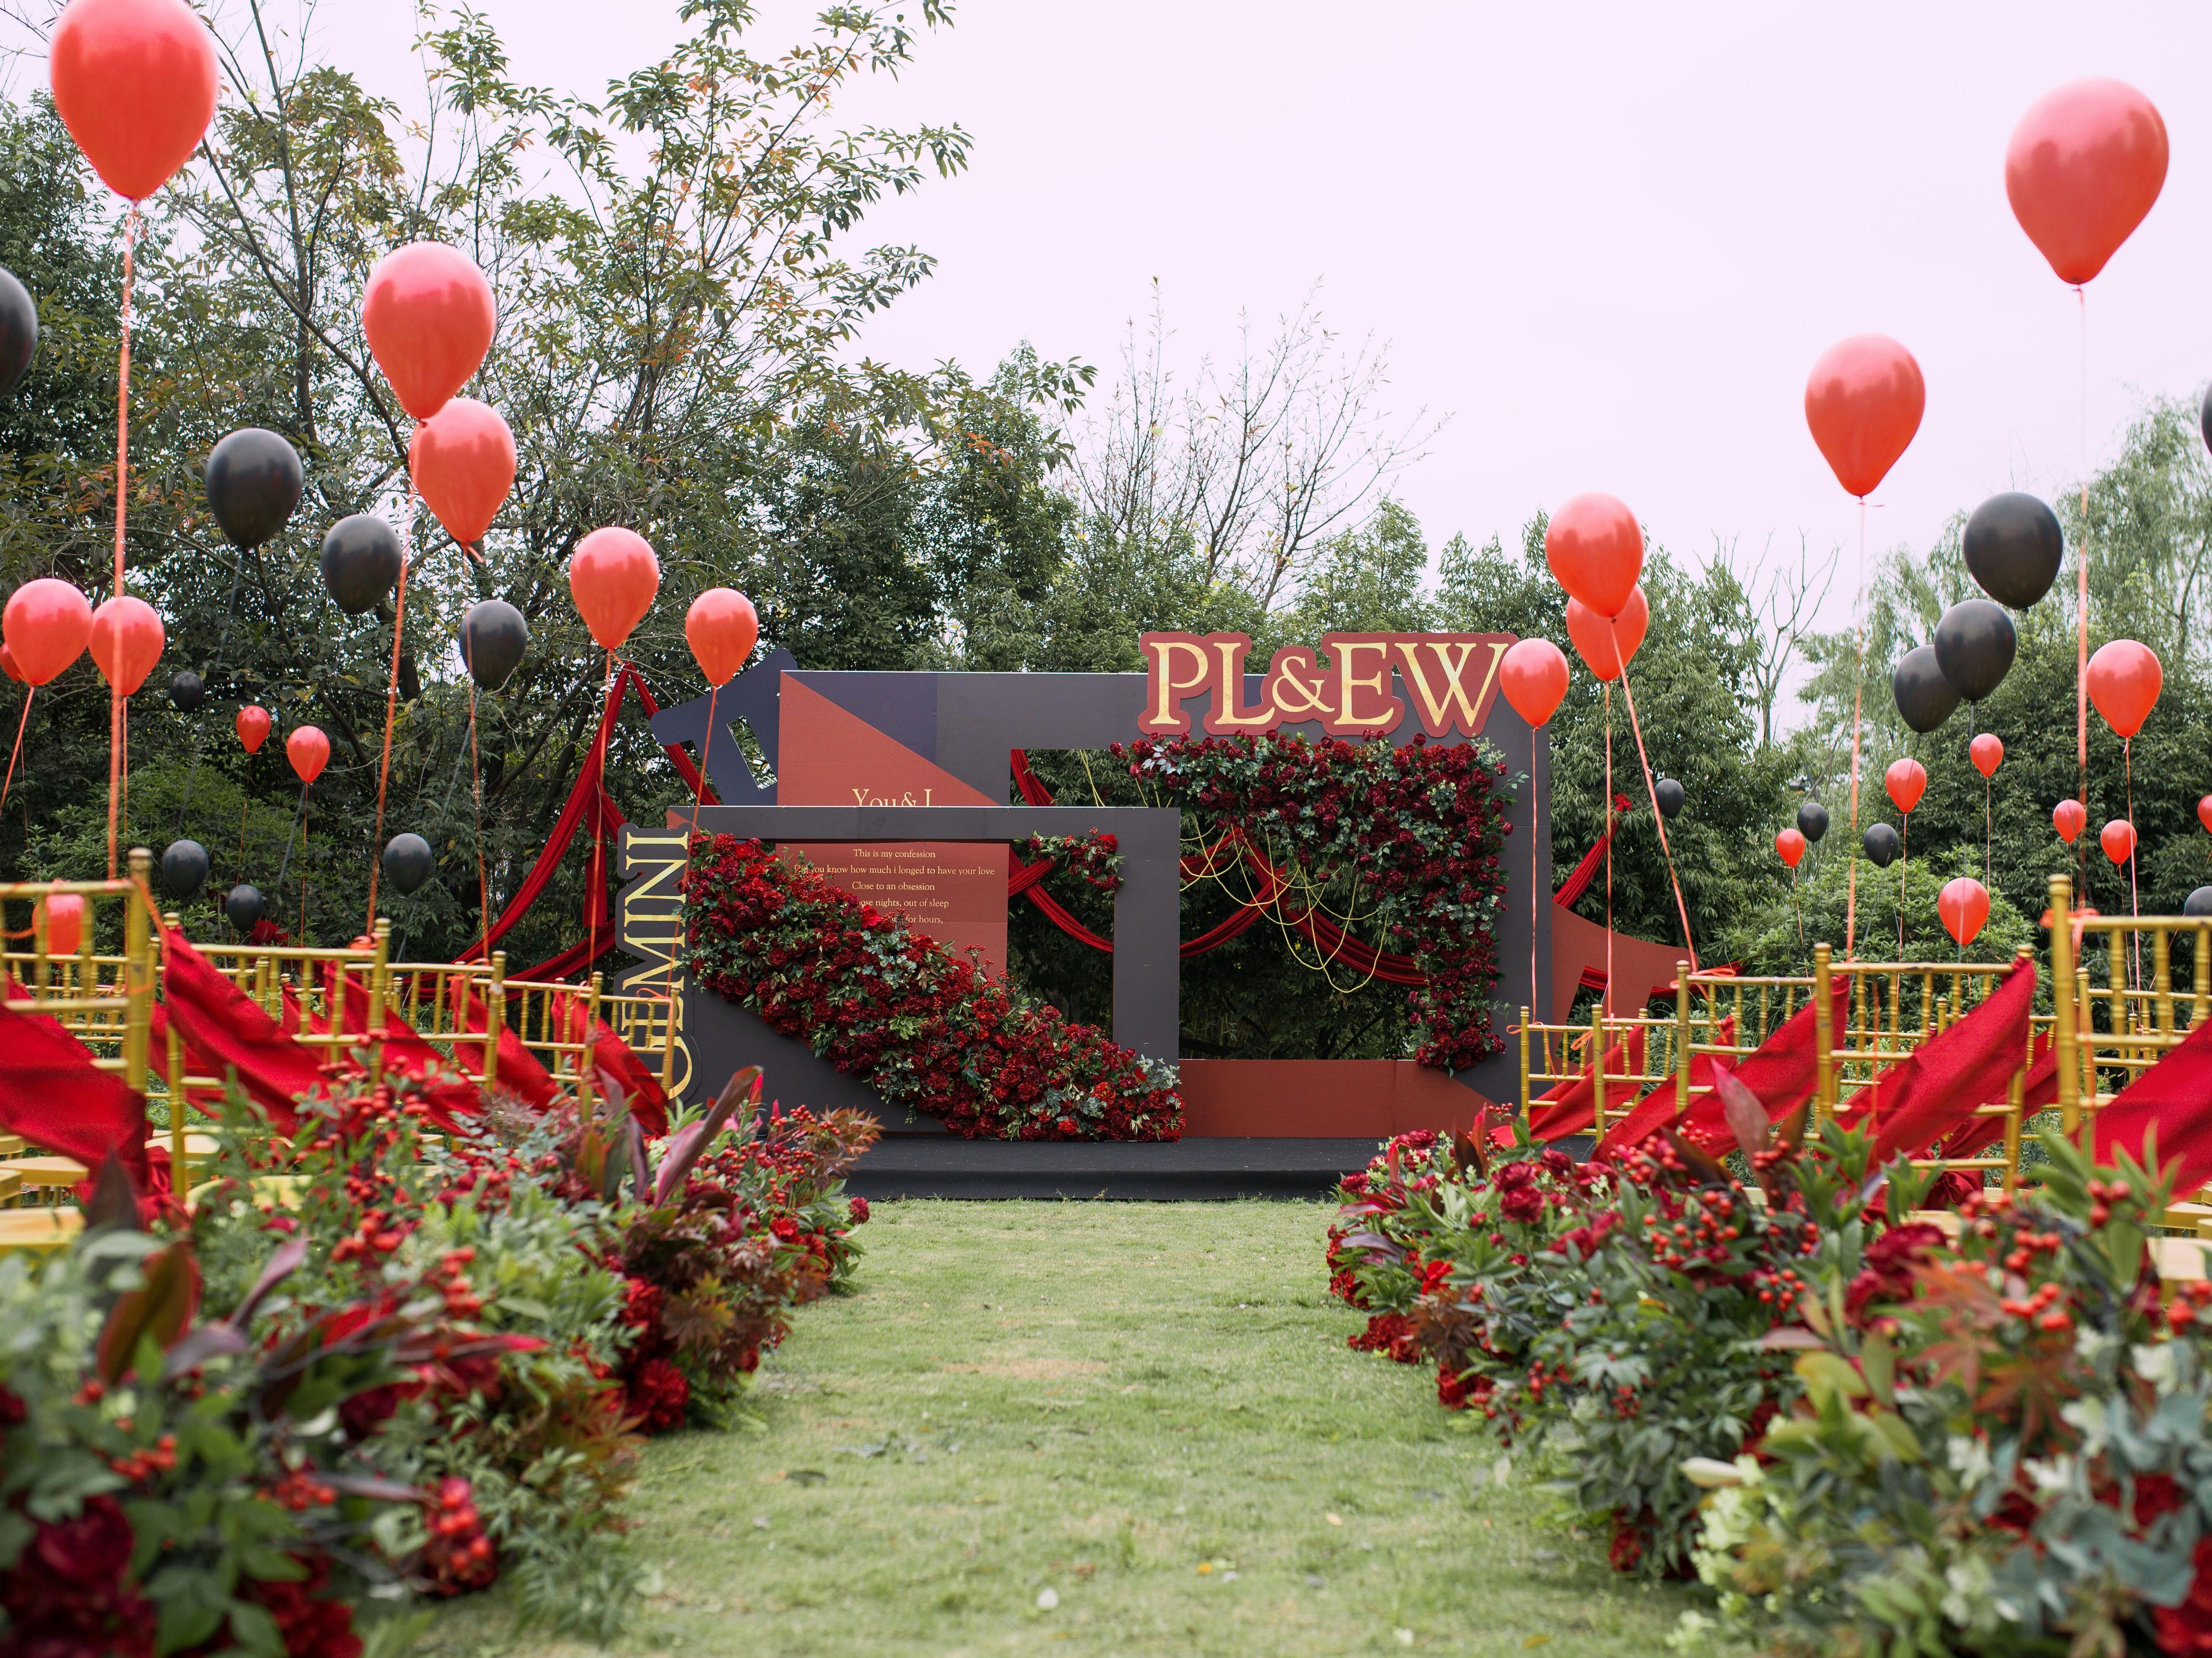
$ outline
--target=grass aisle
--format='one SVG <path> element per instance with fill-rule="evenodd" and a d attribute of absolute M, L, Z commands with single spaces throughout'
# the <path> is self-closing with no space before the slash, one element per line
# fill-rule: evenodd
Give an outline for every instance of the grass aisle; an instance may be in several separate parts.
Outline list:
<path fill-rule="evenodd" d="M 1031 1653 L 1270 1655 L 1346 1653 L 1653 1655 L 1683 1603 L 1674 1592 L 1619 1583 L 1597 1551 L 1547 1522 L 1547 1500 L 1521 1487 L 1475 1492 L 1484 1443 L 1450 1430 L 1432 1401 L 1432 1375 L 1346 1350 L 1356 1316 L 1327 1298 L 1320 1260 L 1324 1211 L 1315 1204 L 908 1204 L 878 1205 L 854 1295 L 808 1308 L 765 1376 L 764 1434 L 679 1434 L 649 1447 L 635 1509 L 641 1551 L 661 1580 L 623 1647 L 637 1652 L 804 1656 Z M 454 1608 L 425 1645 L 440 1653 L 567 1654 L 585 1649 L 509 1634 L 496 1603 Z"/>

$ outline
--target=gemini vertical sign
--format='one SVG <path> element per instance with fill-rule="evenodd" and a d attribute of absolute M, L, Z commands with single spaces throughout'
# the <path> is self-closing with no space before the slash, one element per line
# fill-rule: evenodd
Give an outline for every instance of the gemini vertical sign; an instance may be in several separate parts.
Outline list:
<path fill-rule="evenodd" d="M 641 1007 L 623 1006 L 623 1015 L 634 1027 L 621 1030 L 624 1040 L 641 1053 L 659 1051 L 669 1035 L 660 1019 L 673 1018 L 676 1051 L 670 1098 L 679 1098 L 690 1092 L 696 1063 L 684 1015 L 685 978 L 675 960 L 681 942 L 682 917 L 680 880 L 686 865 L 686 829 L 652 831 L 630 823 L 622 832 L 618 869 L 629 880 L 619 894 L 618 936 L 621 947 L 641 960 L 622 974 L 618 991 L 625 997 L 672 997 L 663 1015 Z"/>

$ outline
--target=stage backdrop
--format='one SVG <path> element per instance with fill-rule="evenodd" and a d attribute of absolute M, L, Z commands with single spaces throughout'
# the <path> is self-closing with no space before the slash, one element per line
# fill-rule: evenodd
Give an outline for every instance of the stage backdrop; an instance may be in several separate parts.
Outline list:
<path fill-rule="evenodd" d="M 779 650 L 720 690 L 655 716 L 656 739 L 690 745 L 724 805 L 701 813 L 701 830 L 755 835 L 805 852 L 850 888 L 956 948 L 976 947 L 993 972 L 1006 962 L 1007 840 L 1028 832 L 1114 832 L 1122 838 L 1126 884 L 1115 904 L 1115 1039 L 1153 1057 L 1174 1060 L 1177 910 L 1174 835 L 1130 821 L 1172 813 L 1012 806 L 1011 751 L 1097 750 L 1151 733 L 1279 730 L 1311 740 L 1327 733 L 1456 743 L 1478 735 L 1495 747 L 1518 786 L 1511 808 L 1492 1026 L 1503 1038 L 1524 1005 L 1549 1011 L 1553 999 L 1547 743 L 1495 694 L 1495 665 L 1510 635 L 1329 636 L 1321 649 L 1279 651 L 1265 674 L 1247 671 L 1242 636 L 1146 635 L 1146 674 L 917 674 L 803 671 Z M 1401 1061 L 1186 1061 L 1182 1067 L 1190 1134 L 1357 1136 L 1468 1121 L 1484 1098 L 1508 1102 L 1516 1096 L 1517 1051 L 1510 1039 L 1498 1056 L 1449 1078 Z M 678 1084 L 695 1099 L 741 1063 L 763 1063 L 785 1101 L 884 1110 L 872 1092 L 740 1009 L 680 978 Z M 670 983 L 685 817 L 665 828 L 625 831 L 621 942 L 643 962 L 623 975 L 623 987 L 658 991 Z M 996 808 L 986 816 L 959 813 L 962 838 L 914 820 L 948 820 L 945 808 Z M 931 1121 L 886 1120 L 891 1131 L 939 1131 Z M 759 776 L 736 735 L 742 728 L 767 767 Z"/>

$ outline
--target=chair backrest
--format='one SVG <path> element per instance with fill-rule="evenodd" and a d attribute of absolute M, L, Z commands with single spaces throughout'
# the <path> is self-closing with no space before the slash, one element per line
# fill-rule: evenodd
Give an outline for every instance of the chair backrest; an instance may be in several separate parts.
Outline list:
<path fill-rule="evenodd" d="M 2212 917 L 2109 916 L 2073 911 L 2071 879 L 2061 874 L 2049 878 L 2050 907 L 2045 917 L 2055 984 L 2071 992 L 2057 997 L 2054 1040 L 2057 1047 L 2058 1088 L 2064 1129 L 2074 1134 L 2136 1075 L 2148 1069 L 2212 1014 Z M 2185 942 L 2190 960 L 2191 987 L 2176 991 L 2172 960 L 2177 940 Z M 2101 985 L 2088 957 L 2103 953 Z"/>

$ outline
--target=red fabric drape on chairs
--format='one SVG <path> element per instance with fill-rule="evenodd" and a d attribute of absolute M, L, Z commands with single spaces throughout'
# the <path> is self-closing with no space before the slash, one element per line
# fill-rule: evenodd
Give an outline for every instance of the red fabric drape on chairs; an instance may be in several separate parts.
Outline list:
<path fill-rule="evenodd" d="M 1973 1120 L 1977 1106 L 2007 1100 L 2011 1076 L 2025 1064 L 2036 976 L 2032 963 L 2018 965 L 1985 1000 L 1942 1033 L 1920 1043 L 1911 1054 L 1854 1096 L 1844 1120 L 1873 1112 L 1876 1128 L 1875 1159 L 1878 1164 L 1900 1154 L 1917 1155 Z"/>
<path fill-rule="evenodd" d="M 298 1126 L 295 1099 L 325 1082 L 320 1061 L 178 934 L 171 933 L 163 941 L 163 1001 L 154 1008 L 154 1053 L 164 1053 L 168 1027 L 173 1021 L 193 1071 L 220 1077 L 235 1070 L 240 1088 L 267 1111 L 273 1124 L 288 1135 Z"/>
<path fill-rule="evenodd" d="M 2121 1150 L 2142 1161 L 2153 1137 L 2160 1164 L 2175 1173 L 2172 1189 L 2176 1197 L 2187 1197 L 2212 1179 L 2212 1019 L 2197 1022 L 2183 1041 L 2128 1085 L 2096 1117 L 2093 1138 L 2098 1161 L 2109 1164 Z"/>
<path fill-rule="evenodd" d="M 111 1155 L 121 1162 L 137 1193 L 145 1194 L 155 1186 L 147 1153 L 145 1101 L 118 1077 L 94 1068 L 90 1052 L 52 1016 L 0 1007 L 0 1128 L 49 1151 L 76 1161 L 95 1175 Z M 7 986 L 9 997 L 27 999 L 27 992 L 11 980 Z"/>
<path fill-rule="evenodd" d="M 1595 1071 L 1586 1065 L 1577 1078 L 1557 1085 L 1531 1102 L 1529 1115 L 1531 1137 L 1547 1142 L 1591 1130 L 1595 1123 Z M 1626 1042 L 1615 1042 L 1607 1049 L 1603 1060 L 1609 1096 L 1617 1080 L 1624 1092 L 1640 1081 L 1645 1057 L 1645 1037 L 1643 1027 L 1634 1027 Z"/>
<path fill-rule="evenodd" d="M 1677 1112 L 1679 1060 L 1677 1073 L 1672 1073 L 1637 1102 L 1630 1112 L 1610 1129 L 1592 1153 L 1593 1161 L 1613 1160 L 1675 1121 Z M 1692 1054 L 1689 1076 L 1694 1102 L 1698 1091 L 1712 1088 L 1715 1071 L 1723 1065 L 1717 1055 Z M 1733 1043 L 1735 1025 L 1732 1016 L 1723 1019 L 1717 1029 L 1717 1045 Z"/>

